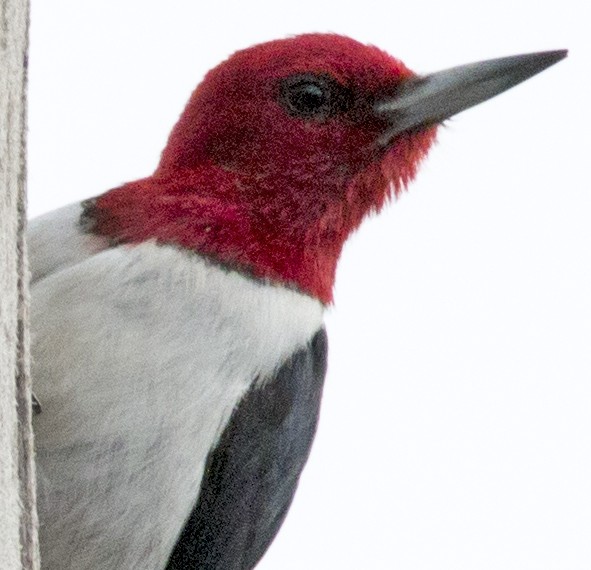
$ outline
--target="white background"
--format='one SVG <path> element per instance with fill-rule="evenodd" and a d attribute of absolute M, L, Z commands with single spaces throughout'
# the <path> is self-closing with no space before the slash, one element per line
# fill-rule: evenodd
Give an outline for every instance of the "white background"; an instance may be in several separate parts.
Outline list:
<path fill-rule="evenodd" d="M 307 31 L 335 31 L 380 46 L 422 73 L 476 60 L 538 50 L 571 48 L 569 59 L 507 93 L 450 121 L 411 189 L 351 239 L 340 262 L 335 306 L 329 313 L 330 361 L 319 434 L 289 518 L 258 570 L 390 569 L 413 570 L 590 570 L 591 564 L 591 185 L 589 181 L 590 63 L 589 21 L 582 0 L 467 2 L 457 0 L 324 2 L 320 0 L 283 2 L 106 0 L 94 1 L 33 0 L 30 71 L 29 192 L 32 216 L 152 173 L 168 133 L 202 74 L 237 49 L 266 40 Z"/>

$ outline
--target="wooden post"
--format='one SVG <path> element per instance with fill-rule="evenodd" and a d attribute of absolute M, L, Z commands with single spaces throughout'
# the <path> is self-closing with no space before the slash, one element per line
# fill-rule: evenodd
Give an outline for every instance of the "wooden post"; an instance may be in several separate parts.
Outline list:
<path fill-rule="evenodd" d="M 31 424 L 31 392 L 29 368 L 28 309 L 28 290 L 25 234 L 26 218 L 26 93 L 29 5 L 28 0 L 0 0 L 0 569 L 5 570 L 38 570 L 39 566 L 32 429 Z"/>

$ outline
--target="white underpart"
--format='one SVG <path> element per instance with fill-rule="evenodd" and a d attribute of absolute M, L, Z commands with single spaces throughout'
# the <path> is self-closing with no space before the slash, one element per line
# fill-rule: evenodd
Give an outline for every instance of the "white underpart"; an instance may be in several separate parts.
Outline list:
<path fill-rule="evenodd" d="M 31 225 L 32 266 L 37 279 L 32 288 L 33 378 L 35 391 L 44 411 L 34 418 L 40 488 L 41 545 L 43 570 L 161 570 L 197 497 L 205 459 L 226 424 L 235 405 L 255 379 L 268 377 L 289 355 L 306 344 L 322 325 L 322 305 L 316 300 L 283 287 L 264 284 L 208 263 L 198 256 L 153 243 L 99 250 L 105 245 L 79 233 L 76 224 L 80 206 L 58 210 L 53 228 L 50 215 Z"/>

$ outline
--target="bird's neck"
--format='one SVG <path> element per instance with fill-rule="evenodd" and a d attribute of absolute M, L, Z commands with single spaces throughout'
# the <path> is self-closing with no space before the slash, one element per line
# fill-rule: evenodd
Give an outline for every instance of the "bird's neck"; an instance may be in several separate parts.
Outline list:
<path fill-rule="evenodd" d="M 340 187 L 331 188 L 325 179 L 321 188 L 310 181 L 301 188 L 293 188 L 289 191 L 261 179 L 238 177 L 221 169 L 206 168 L 171 174 L 163 173 L 116 188 L 90 202 L 86 209 L 85 217 L 91 232 L 110 238 L 113 243 L 139 243 L 151 239 L 197 252 L 227 267 L 241 271 L 256 278 L 293 287 L 327 304 L 331 302 L 337 263 L 346 238 L 360 223 L 368 208 L 367 197 Z M 296 184 L 285 179 L 282 184 Z"/>

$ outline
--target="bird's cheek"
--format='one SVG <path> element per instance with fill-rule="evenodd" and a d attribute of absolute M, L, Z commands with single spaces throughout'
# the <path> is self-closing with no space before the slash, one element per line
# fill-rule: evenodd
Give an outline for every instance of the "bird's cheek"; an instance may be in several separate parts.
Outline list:
<path fill-rule="evenodd" d="M 211 136 L 206 145 L 206 150 L 207 158 L 213 163 L 228 171 L 241 171 L 250 159 L 248 155 L 252 150 L 252 144 L 247 141 L 252 141 L 254 137 L 247 127 L 239 127 L 234 129 L 221 132 Z"/>

